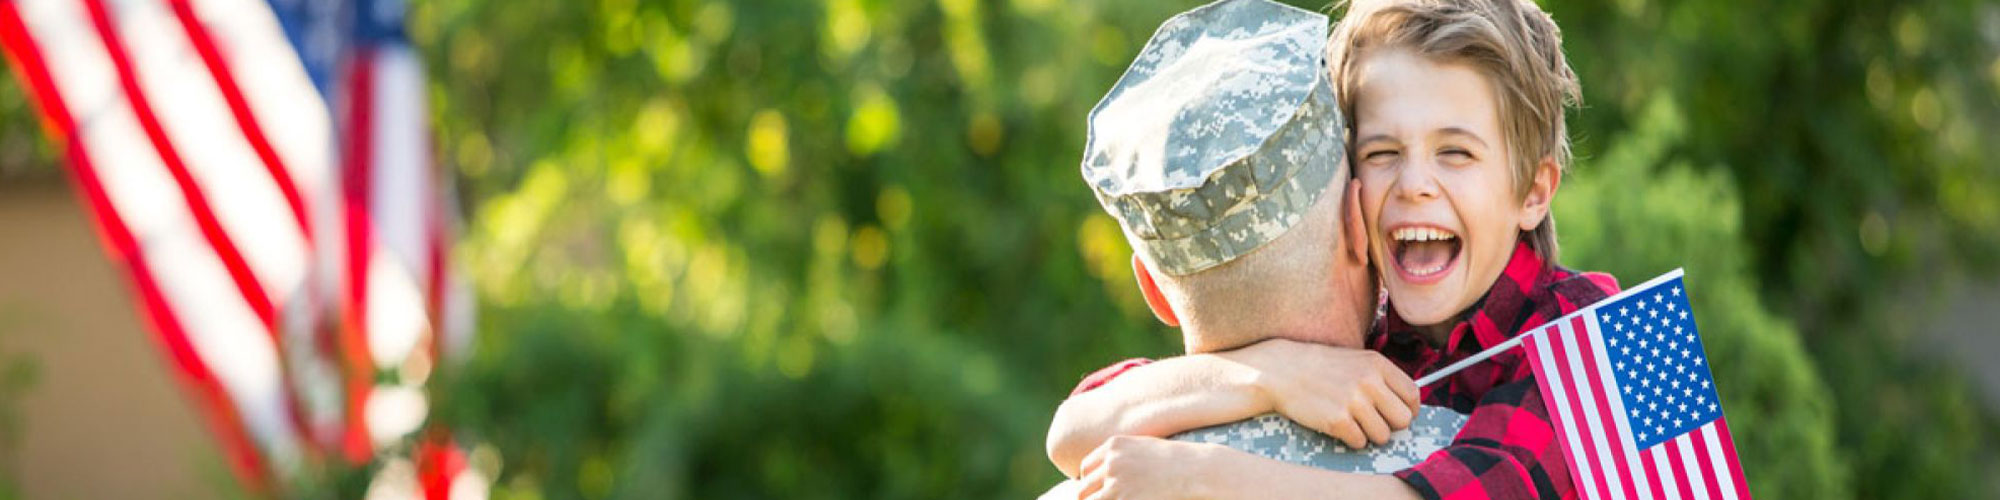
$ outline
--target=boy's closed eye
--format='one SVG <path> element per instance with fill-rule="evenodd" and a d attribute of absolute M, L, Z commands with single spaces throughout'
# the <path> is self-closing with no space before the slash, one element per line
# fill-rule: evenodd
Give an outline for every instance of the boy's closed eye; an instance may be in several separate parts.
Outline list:
<path fill-rule="evenodd" d="M 1447 147 L 1441 149 L 1437 154 L 1444 164 L 1454 166 L 1463 166 L 1471 164 L 1477 160 L 1477 158 L 1472 151 L 1464 148 L 1452 147 Z"/>

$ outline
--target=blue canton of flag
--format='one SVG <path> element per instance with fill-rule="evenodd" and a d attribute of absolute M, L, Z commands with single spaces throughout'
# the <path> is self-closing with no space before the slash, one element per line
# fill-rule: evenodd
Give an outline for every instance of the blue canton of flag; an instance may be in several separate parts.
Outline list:
<path fill-rule="evenodd" d="M 1697 428 L 1722 416 L 1719 401 L 1681 278 L 1675 278 L 1640 294 L 1609 303 L 1598 309 L 1613 370 L 1635 438 L 1641 448 L 1652 446 Z"/>

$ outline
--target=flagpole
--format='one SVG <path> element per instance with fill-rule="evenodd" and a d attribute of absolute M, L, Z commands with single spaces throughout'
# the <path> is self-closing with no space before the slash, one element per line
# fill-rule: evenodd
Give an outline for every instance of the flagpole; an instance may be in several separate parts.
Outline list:
<path fill-rule="evenodd" d="M 1538 327 L 1535 329 L 1521 334 L 1495 345 L 1461 361 L 1452 364 L 1436 372 L 1424 376 L 1415 381 L 1419 388 L 1427 386 L 1479 362 L 1483 361 L 1497 354 L 1518 346 L 1528 337 L 1547 329 Z M 1605 303 L 1620 299 L 1659 283 L 1683 276 L 1685 270 L 1677 267 L 1676 269 L 1599 301 Z M 1554 323 L 1561 322 L 1564 318 L 1558 318 Z M 1571 314 L 1579 314 L 1584 311 L 1580 310 Z"/>
<path fill-rule="evenodd" d="M 1440 370 L 1424 376 L 1416 381 L 1417 386 L 1424 387 L 1443 379 L 1474 364 L 1481 362 L 1497 354 L 1508 350 L 1521 344 L 1523 340 L 1542 331 L 1541 328 L 1516 336 L 1467 358 L 1452 364 Z"/>

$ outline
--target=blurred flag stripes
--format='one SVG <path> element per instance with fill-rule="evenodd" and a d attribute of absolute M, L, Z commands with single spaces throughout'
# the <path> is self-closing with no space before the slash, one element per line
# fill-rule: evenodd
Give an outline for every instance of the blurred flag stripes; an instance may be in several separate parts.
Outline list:
<path fill-rule="evenodd" d="M 436 428 L 415 437 L 429 410 L 423 385 L 439 362 L 464 357 L 472 327 L 468 289 L 452 269 L 448 247 L 456 222 L 448 176 L 433 163 L 422 63 L 404 36 L 401 1 L 205 0 L 0 0 L 0 38 L 14 75 L 34 94 L 50 134 L 65 151 L 81 199 L 88 204 L 111 259 L 124 265 L 150 329 L 205 414 L 233 467 L 252 490 L 273 494 L 303 469 L 334 459 L 358 465 L 381 460 L 415 461 L 407 469 L 437 476 L 396 481 L 441 499 L 466 471 L 462 453 Z"/>

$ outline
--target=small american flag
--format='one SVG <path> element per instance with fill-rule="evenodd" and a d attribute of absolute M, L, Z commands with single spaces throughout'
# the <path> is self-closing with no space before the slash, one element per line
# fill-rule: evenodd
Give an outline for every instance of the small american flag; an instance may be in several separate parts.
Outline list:
<path fill-rule="evenodd" d="M 299 478 L 301 468 L 335 457 L 366 464 L 420 429 L 429 410 L 423 387 L 432 365 L 462 356 L 470 336 L 469 294 L 447 260 L 453 216 L 448 177 L 432 162 L 424 72 L 402 29 L 404 4 L 395 0 L 0 0 L 0 40 L 13 75 L 33 93 L 53 141 L 63 148 L 81 200 L 89 206 L 110 257 L 124 267 L 145 319 L 220 441 L 234 469 L 250 489 L 268 493 Z"/>
<path fill-rule="evenodd" d="M 1525 343 L 1581 499 L 1746 499 L 1750 497 L 1690 308 L 1680 269 L 1559 319 L 1531 335 Z"/>

